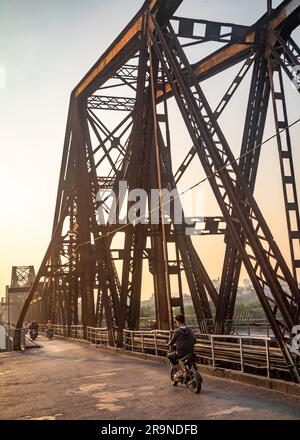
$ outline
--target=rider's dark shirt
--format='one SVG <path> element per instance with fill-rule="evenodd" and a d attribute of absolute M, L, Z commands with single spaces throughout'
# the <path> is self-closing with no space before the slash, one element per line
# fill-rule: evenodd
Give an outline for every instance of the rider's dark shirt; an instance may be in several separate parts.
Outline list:
<path fill-rule="evenodd" d="M 176 329 L 172 338 L 170 342 L 168 343 L 172 346 L 174 343 L 176 346 L 176 353 L 181 357 L 183 357 L 189 354 L 194 352 L 194 346 L 196 342 L 196 338 L 193 332 L 190 328 L 186 327 L 181 327 L 177 329 Z"/>

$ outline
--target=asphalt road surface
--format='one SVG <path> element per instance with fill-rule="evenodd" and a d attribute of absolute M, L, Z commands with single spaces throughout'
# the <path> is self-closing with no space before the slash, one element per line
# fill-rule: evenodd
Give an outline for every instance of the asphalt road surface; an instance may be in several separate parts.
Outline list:
<path fill-rule="evenodd" d="M 42 348 L 28 350 L 24 353 L 10 353 L 0 354 L 0 419 L 34 419 L 41 420 L 84 419 L 113 420 L 117 419 L 128 420 L 132 419 L 153 420 L 171 419 L 176 420 L 199 420 L 236 419 L 277 420 L 300 419 L 300 398 L 292 397 L 227 380 L 204 376 L 203 390 L 200 395 L 194 394 L 183 386 L 173 387 L 169 380 L 169 370 L 167 366 L 126 356 L 94 350 L 83 344 L 56 339 L 49 341 L 43 337 L 39 337 Z"/>

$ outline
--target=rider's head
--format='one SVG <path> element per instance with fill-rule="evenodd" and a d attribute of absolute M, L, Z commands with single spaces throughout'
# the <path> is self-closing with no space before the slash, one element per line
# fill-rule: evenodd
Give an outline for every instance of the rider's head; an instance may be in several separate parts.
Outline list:
<path fill-rule="evenodd" d="M 177 326 L 179 327 L 184 324 L 185 324 L 185 318 L 183 314 L 182 313 L 178 313 L 180 314 L 177 314 L 175 318 Z"/>

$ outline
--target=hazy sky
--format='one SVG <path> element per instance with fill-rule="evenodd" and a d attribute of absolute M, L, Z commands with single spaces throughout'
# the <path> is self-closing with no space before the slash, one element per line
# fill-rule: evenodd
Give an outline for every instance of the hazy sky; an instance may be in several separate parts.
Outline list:
<path fill-rule="evenodd" d="M 4 286 L 10 282 L 11 265 L 34 265 L 37 270 L 50 239 L 69 98 L 72 89 L 142 5 L 142 0 L 0 0 L 0 201 L 0 297 L 4 295 Z M 274 142 L 264 148 L 259 176 L 257 197 L 279 243 L 286 255 L 286 239 L 276 146 Z M 267 0 L 185 0 L 176 15 L 249 24 L 254 22 L 265 12 Z M 241 115 L 245 106 L 248 81 L 243 88 L 231 111 L 221 122 L 236 155 L 239 151 L 242 125 Z M 221 263 L 215 261 L 215 243 L 222 243 L 221 239 L 209 241 L 201 237 L 200 253 L 212 277 L 220 276 Z M 210 81 L 203 85 L 209 100 L 215 105 L 233 77 L 230 72 L 222 76 L 222 80 Z M 300 116 L 300 98 L 288 83 L 287 88 L 291 122 Z M 295 158 L 298 181 L 300 174 L 300 149 L 294 144 Z M 197 163 L 193 168 L 195 175 L 187 177 L 186 185 L 200 177 L 201 169 Z M 216 205 L 208 198 L 209 215 L 218 214 Z M 274 129 L 270 115 L 266 134 L 274 134 Z M 293 138 L 299 142 L 300 131 L 298 127 L 292 131 Z M 180 135 L 175 144 L 175 152 L 179 150 Z M 174 158 L 174 163 L 180 162 L 180 154 Z M 199 51 L 198 60 L 206 53 Z M 184 153 L 188 151 L 189 145 L 185 147 Z M 280 1 L 274 1 L 275 7 Z"/>

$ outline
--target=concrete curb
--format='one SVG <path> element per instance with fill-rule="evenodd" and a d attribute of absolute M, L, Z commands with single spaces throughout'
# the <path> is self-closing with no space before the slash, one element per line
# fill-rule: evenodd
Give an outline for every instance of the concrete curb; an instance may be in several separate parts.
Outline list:
<path fill-rule="evenodd" d="M 200 364 L 201 373 L 217 378 L 230 380 L 253 386 L 296 397 L 300 397 L 300 384 L 297 384 L 276 379 L 269 379 L 265 377 L 244 373 L 234 370 L 218 368 Z M 166 365 L 170 365 L 168 359 L 164 357 L 158 357 L 154 355 L 129 351 L 125 351 L 121 348 L 105 346 L 99 346 L 85 340 L 67 338 L 67 341 L 81 343 L 95 350 L 110 353 L 117 353 L 123 356 L 127 356 L 146 361 L 149 361 Z M 66 338 L 59 336 L 54 336 L 65 340 Z"/>

